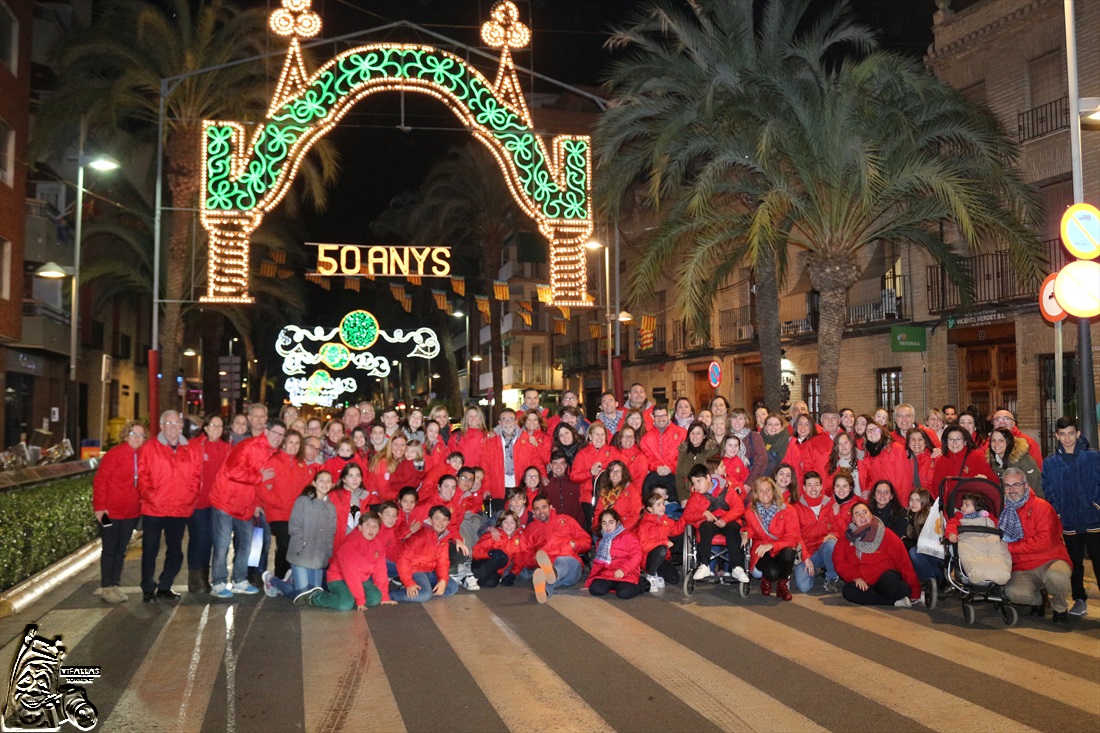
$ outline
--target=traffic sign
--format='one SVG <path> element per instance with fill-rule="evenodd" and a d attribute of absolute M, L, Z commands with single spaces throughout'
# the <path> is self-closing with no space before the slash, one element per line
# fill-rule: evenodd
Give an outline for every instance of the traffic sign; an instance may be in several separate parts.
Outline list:
<path fill-rule="evenodd" d="M 1085 260 L 1091 260 L 1100 256 L 1100 210 L 1090 204 L 1084 203 L 1077 203 L 1069 207 L 1064 214 L 1061 221 L 1061 238 L 1068 251 L 1076 257 Z"/>
<path fill-rule="evenodd" d="M 1054 286 L 1055 296 L 1060 306 L 1071 315 L 1087 319 L 1100 315 L 1100 262 L 1086 260 L 1076 260 L 1063 267 L 1057 274 Z"/>
<path fill-rule="evenodd" d="M 1039 305 L 1041 313 L 1045 320 L 1051 323 L 1056 323 L 1065 319 L 1068 315 L 1058 302 L 1055 296 L 1054 287 L 1057 273 L 1051 273 L 1044 281 L 1040 289 L 1039 298 Z"/>
<path fill-rule="evenodd" d="M 718 361 L 712 361 L 709 366 L 708 371 L 708 379 L 711 387 L 716 388 L 720 386 L 722 377 L 722 368 Z"/>

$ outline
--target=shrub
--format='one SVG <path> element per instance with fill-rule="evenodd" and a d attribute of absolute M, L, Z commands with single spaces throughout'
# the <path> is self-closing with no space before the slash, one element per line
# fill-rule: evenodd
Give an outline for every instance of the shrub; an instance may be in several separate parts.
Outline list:
<path fill-rule="evenodd" d="M 93 473 L 82 476 L 8 491 L 0 494 L 0 590 L 7 589 L 92 541 L 98 536 L 98 525 L 91 511 L 92 482 Z"/>

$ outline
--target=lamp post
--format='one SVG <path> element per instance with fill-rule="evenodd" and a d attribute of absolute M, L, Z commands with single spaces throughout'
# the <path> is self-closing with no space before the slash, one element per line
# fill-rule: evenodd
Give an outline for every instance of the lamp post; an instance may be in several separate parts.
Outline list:
<path fill-rule="evenodd" d="M 585 244 L 588 249 L 592 251 L 603 250 L 604 258 L 604 271 L 605 277 L 603 294 L 605 307 L 605 320 L 607 324 L 607 384 L 606 389 L 612 389 L 613 375 L 612 371 L 613 351 L 611 347 L 611 340 L 613 336 L 614 321 L 612 317 L 612 312 L 610 280 L 610 248 L 594 239 Z"/>
<path fill-rule="evenodd" d="M 395 391 L 395 397 L 394 404 L 401 402 L 403 399 L 403 363 L 396 359 L 391 360 L 392 365 L 397 366 L 398 372 L 397 385 Z"/>

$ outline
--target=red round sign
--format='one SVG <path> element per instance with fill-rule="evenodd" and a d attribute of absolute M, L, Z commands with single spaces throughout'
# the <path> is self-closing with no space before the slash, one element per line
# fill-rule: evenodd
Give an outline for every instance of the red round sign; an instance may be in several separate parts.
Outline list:
<path fill-rule="evenodd" d="M 1039 305 L 1041 313 L 1045 320 L 1051 323 L 1055 323 L 1064 320 L 1068 315 L 1055 298 L 1054 287 L 1057 273 L 1051 273 L 1044 281 L 1040 289 L 1039 298 Z"/>

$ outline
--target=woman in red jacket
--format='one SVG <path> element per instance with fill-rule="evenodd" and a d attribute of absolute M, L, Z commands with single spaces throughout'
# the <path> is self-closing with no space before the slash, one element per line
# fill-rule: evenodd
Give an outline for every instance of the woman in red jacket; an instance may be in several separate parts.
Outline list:
<path fill-rule="evenodd" d="M 771 477 L 761 477 L 754 482 L 749 506 L 745 513 L 741 538 L 742 548 L 752 539 L 751 555 L 754 575 L 760 574 L 761 580 L 761 593 L 766 596 L 771 594 L 772 584 L 776 582 L 776 594 L 783 601 L 793 600 L 789 588 L 790 577 L 796 561 L 796 551 L 802 544 L 798 515 L 794 509 L 785 505 Z M 807 557 L 807 571 L 812 574 L 812 562 Z"/>
<path fill-rule="evenodd" d="M 284 578 L 291 566 L 285 558 L 289 544 L 289 520 L 295 501 L 312 479 L 314 471 L 305 462 L 301 452 L 302 436 L 294 431 L 288 431 L 280 450 L 273 455 L 264 468 L 271 468 L 275 475 L 257 491 L 257 498 L 276 543 L 274 569 L 275 577 Z"/>
<path fill-rule="evenodd" d="M 599 514 L 601 537 L 595 549 L 590 573 L 585 585 L 593 596 L 603 596 L 613 591 L 620 600 L 628 599 L 648 590 L 648 582 L 640 581 L 643 556 L 641 546 L 636 535 L 625 528 L 618 513 L 613 509 L 606 509 Z"/>
<path fill-rule="evenodd" d="M 833 501 L 827 513 L 830 531 L 838 537 L 846 530 L 851 521 L 851 510 L 860 498 L 854 492 L 854 486 L 855 482 L 850 472 L 846 469 L 839 469 L 833 480 Z"/>
<path fill-rule="evenodd" d="M 859 461 L 859 466 L 857 494 L 862 498 L 870 498 L 871 488 L 879 481 L 886 480 L 895 486 L 902 481 L 901 474 L 907 470 L 905 459 L 905 448 L 896 444 L 883 428 L 873 421 L 868 425 L 864 445 L 865 456 Z"/>
<path fill-rule="evenodd" d="M 441 430 L 439 424 L 432 420 L 427 420 L 424 425 L 425 438 L 422 446 L 423 458 L 423 471 L 426 473 L 445 462 L 450 450 L 441 436 Z"/>
<path fill-rule="evenodd" d="M 472 405 L 467 407 L 460 425 L 459 429 L 453 432 L 450 438 L 449 447 L 451 451 L 457 451 L 463 453 L 465 466 L 476 467 L 482 465 L 482 447 L 489 434 L 485 429 L 485 421 L 482 411 L 476 406 Z"/>
<path fill-rule="evenodd" d="M 572 463 L 569 477 L 581 487 L 580 499 L 586 527 L 592 527 L 594 512 L 593 505 L 594 483 L 597 477 L 607 469 L 613 459 L 613 450 L 608 443 L 606 428 L 598 422 L 589 428 L 587 435 L 587 445 L 578 452 Z"/>
<path fill-rule="evenodd" d="M 666 498 L 656 491 L 647 498 L 645 511 L 636 529 L 644 559 L 644 571 L 652 592 L 656 592 L 668 583 L 674 585 L 680 583 L 680 574 L 671 562 L 672 537 L 680 535 L 685 531 L 686 523 L 684 519 L 672 520 L 665 514 Z"/>
<path fill-rule="evenodd" d="M 916 489 L 923 488 L 930 490 L 933 484 L 933 478 L 936 461 L 933 457 L 932 446 L 928 444 L 926 433 L 918 427 L 912 427 L 906 433 L 905 469 L 899 473 L 898 482 L 895 487 L 898 500 L 903 506 L 907 506 L 910 494 Z"/>
<path fill-rule="evenodd" d="M 595 515 L 600 516 L 603 511 L 614 508 L 619 515 L 623 524 L 627 530 L 633 531 L 639 522 L 642 509 L 641 491 L 633 484 L 631 475 L 622 461 L 612 460 L 606 471 L 597 479 Z M 593 533 L 599 533 L 599 527 L 592 525 Z"/>
<path fill-rule="evenodd" d="M 187 550 L 189 592 L 210 592 L 211 586 L 209 581 L 213 536 L 212 513 L 209 494 L 219 470 L 226 459 L 232 446 L 224 438 L 224 419 L 219 415 L 211 415 L 206 418 L 202 434 L 194 441 L 195 449 L 203 456 L 203 467 L 196 507 L 188 523 L 188 545 Z"/>
<path fill-rule="evenodd" d="M 140 496 L 138 490 L 138 464 L 140 452 L 147 436 L 145 426 L 135 421 L 129 421 L 122 431 L 123 442 L 107 451 L 93 480 L 92 508 L 98 524 L 102 543 L 100 564 L 102 601 L 114 604 L 126 602 L 129 598 L 120 591 L 121 574 L 128 545 L 140 515 Z M 210 548 L 207 544 L 207 571 L 209 567 Z"/>
<path fill-rule="evenodd" d="M 480 537 L 472 551 L 472 571 L 480 588 L 493 588 L 500 584 L 507 586 L 513 585 L 517 574 L 511 566 L 520 547 L 521 535 L 517 514 L 509 509 L 501 512 L 492 528 Z"/>
<path fill-rule="evenodd" d="M 611 439 L 610 443 L 613 449 L 614 459 L 623 462 L 632 476 L 644 476 L 648 471 L 648 462 L 638 443 L 636 431 L 624 423 Z"/>
<path fill-rule="evenodd" d="M 515 467 L 517 474 L 529 467 L 537 467 L 543 475 L 547 475 L 550 458 L 552 441 L 545 429 L 545 420 L 538 411 L 530 410 L 523 415 L 523 430 L 514 447 L 515 461 Z"/>
<path fill-rule="evenodd" d="M 876 605 L 908 607 L 921 598 L 920 586 L 907 552 L 900 538 L 886 528 L 882 522 L 873 515 L 867 503 L 860 501 L 854 507 L 852 513 L 853 520 L 845 534 L 839 539 L 833 554 L 833 564 L 839 576 L 844 580 L 843 597 L 850 602 L 861 605 Z"/>
<path fill-rule="evenodd" d="M 858 468 L 859 461 L 855 439 L 847 433 L 839 433 L 833 441 L 833 446 L 824 465 L 824 471 L 821 472 L 823 493 L 827 496 L 831 496 L 833 479 L 839 469 L 845 469 L 849 471 L 855 481 L 854 491 L 858 495 L 862 495 L 863 490 L 860 484 Z"/>
<path fill-rule="evenodd" d="M 423 473 L 417 470 L 411 461 L 406 458 L 407 439 L 402 432 L 391 437 L 384 448 L 372 458 L 368 467 L 368 475 L 365 480 L 371 484 L 380 499 L 372 504 L 386 501 L 396 501 L 398 492 L 406 486 L 419 487 L 423 478 Z"/>
<path fill-rule="evenodd" d="M 934 498 L 938 496 L 943 480 L 952 477 L 964 477 L 968 478 L 983 477 L 996 480 L 996 476 L 984 456 L 983 452 L 976 447 L 968 431 L 956 424 L 946 428 L 942 436 L 944 452 L 936 462 L 932 478 L 932 486 L 928 487 Z"/>

